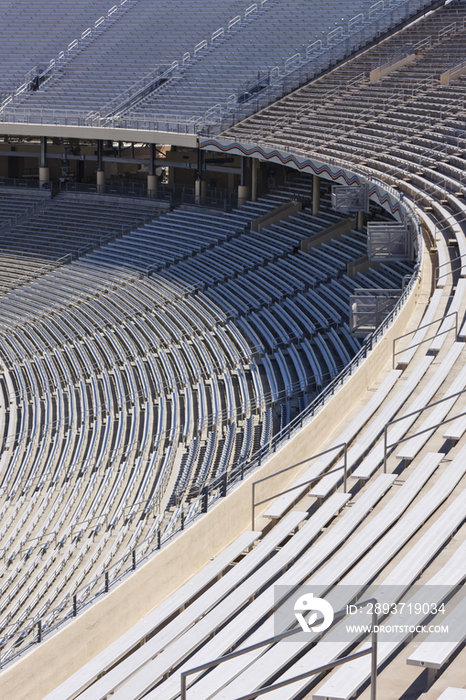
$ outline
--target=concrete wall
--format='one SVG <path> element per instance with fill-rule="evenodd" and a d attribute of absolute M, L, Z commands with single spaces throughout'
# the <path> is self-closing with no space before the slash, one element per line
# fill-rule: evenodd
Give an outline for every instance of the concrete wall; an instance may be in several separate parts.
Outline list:
<path fill-rule="evenodd" d="M 302 202 L 291 201 L 284 204 L 256 219 L 251 222 L 251 231 L 260 232 L 263 228 L 267 228 L 274 224 L 286 219 L 290 216 L 294 215 L 302 210 Z"/>
<path fill-rule="evenodd" d="M 348 218 L 336 223 L 320 232 L 301 241 L 300 247 L 302 251 L 307 252 L 312 248 L 320 245 L 323 243 L 328 243 L 332 240 L 339 240 L 344 234 L 349 234 L 354 227 L 355 223 L 355 219 L 349 216 Z"/>
<path fill-rule="evenodd" d="M 357 273 L 364 273 L 370 269 L 377 269 L 380 265 L 380 263 L 370 261 L 367 255 L 364 256 L 352 261 L 347 264 L 347 275 L 353 279 Z"/>
<path fill-rule="evenodd" d="M 370 72 L 370 82 L 377 82 L 391 73 L 407 64 L 412 62 L 416 60 L 416 54 L 413 54 L 406 56 L 392 64 L 378 67 Z"/>
<path fill-rule="evenodd" d="M 440 77 L 440 81 L 441 85 L 448 86 L 452 80 L 454 80 L 466 73 L 466 61 L 457 66 L 442 73 Z"/>
<path fill-rule="evenodd" d="M 243 532 L 251 527 L 251 496 L 252 482 L 317 453 L 326 439 L 332 434 L 338 424 L 364 395 L 392 356 L 392 340 L 403 333 L 415 309 L 420 292 L 420 281 L 413 289 L 409 298 L 390 329 L 368 357 L 321 411 L 258 470 L 206 514 L 136 571 L 133 575 L 54 635 L 0 674 L 0 697 L 4 700 L 39 700 L 140 620 L 199 570 Z M 287 486 L 298 475 L 292 470 L 266 482 L 256 492 L 257 500 L 271 496 Z"/>

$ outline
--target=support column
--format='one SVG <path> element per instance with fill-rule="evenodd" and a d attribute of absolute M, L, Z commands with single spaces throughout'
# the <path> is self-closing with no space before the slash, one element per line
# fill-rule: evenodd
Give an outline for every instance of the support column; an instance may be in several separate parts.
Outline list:
<path fill-rule="evenodd" d="M 365 216 L 363 211 L 358 211 L 357 213 L 356 228 L 357 231 L 361 231 L 364 226 L 365 222 Z"/>
<path fill-rule="evenodd" d="M 247 182 L 247 161 L 246 157 L 242 156 L 241 159 L 241 177 L 240 184 L 238 187 L 238 205 L 242 205 L 246 203 L 249 195 L 249 190 Z"/>
<path fill-rule="evenodd" d="M 147 194 L 149 198 L 155 198 L 157 195 L 157 180 L 155 163 L 156 153 L 156 145 L 151 143 L 150 146 L 150 153 L 149 172 L 147 182 Z"/>
<path fill-rule="evenodd" d="M 255 158 L 251 158 L 251 197 L 252 201 L 257 201 L 257 172 L 259 160 Z"/>
<path fill-rule="evenodd" d="M 195 203 L 205 205 L 206 201 L 206 183 L 203 178 L 203 174 L 204 152 L 200 149 L 198 149 L 198 162 L 197 177 L 195 183 Z"/>
<path fill-rule="evenodd" d="M 205 204 L 206 200 L 206 182 L 198 178 L 195 182 L 195 204 Z"/>
<path fill-rule="evenodd" d="M 96 179 L 97 189 L 98 193 L 104 193 L 105 191 L 105 171 L 99 169 L 96 173 Z"/>
<path fill-rule="evenodd" d="M 50 175 L 47 158 L 47 137 L 41 137 L 41 153 L 40 157 L 39 178 L 39 184 L 40 188 L 45 187 L 46 189 L 49 185 Z"/>
<path fill-rule="evenodd" d="M 122 148 L 122 142 L 120 141 L 118 141 L 117 156 L 119 158 L 121 158 Z"/>
<path fill-rule="evenodd" d="M 134 146 L 134 142 L 131 142 L 131 159 L 134 159 L 135 155 Z"/>
<path fill-rule="evenodd" d="M 313 196 L 312 201 L 312 215 L 318 215 L 320 208 L 320 177 L 316 175 L 313 175 L 313 187 L 312 192 Z"/>
<path fill-rule="evenodd" d="M 103 141 L 98 139 L 97 144 L 97 169 L 96 176 L 97 190 L 99 194 L 105 192 L 105 173 L 103 169 Z"/>

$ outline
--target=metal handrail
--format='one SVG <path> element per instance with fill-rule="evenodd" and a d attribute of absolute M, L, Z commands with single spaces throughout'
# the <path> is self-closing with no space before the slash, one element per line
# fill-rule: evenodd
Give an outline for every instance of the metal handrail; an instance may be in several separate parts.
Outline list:
<path fill-rule="evenodd" d="M 334 473 L 343 469 L 344 471 L 344 491 L 346 494 L 347 488 L 347 441 L 327 449 L 295 464 L 282 469 L 258 480 L 252 482 L 252 530 L 255 530 L 255 508 L 278 497 L 294 490 L 300 487 L 319 480 L 329 474 Z M 299 484 L 258 502 L 255 502 L 255 489 L 256 485 L 304 464 L 318 457 L 319 457 L 343 447 L 344 449 L 344 465 Z"/>
<path fill-rule="evenodd" d="M 388 445 L 388 427 L 392 425 L 408 418 L 414 415 L 418 415 L 426 410 L 434 407 L 448 400 L 466 393 L 466 389 L 447 396 L 439 400 L 391 421 L 385 424 L 384 429 L 384 473 L 386 473 L 387 465 L 387 455 L 388 449 L 402 443 L 410 440 L 413 438 L 430 431 L 434 432 L 437 428 L 458 418 L 466 415 L 466 411 L 456 415 L 448 419 L 441 421 L 436 424 L 415 433 L 407 437 L 402 438 Z"/>
<path fill-rule="evenodd" d="M 456 316 L 456 325 L 455 323 L 456 338 L 458 335 L 458 312 L 454 311 L 440 318 L 434 320 L 426 324 L 395 338 L 393 341 L 392 369 L 395 369 L 395 356 L 403 353 L 412 348 L 417 347 L 424 343 L 434 339 L 439 336 L 450 332 L 451 328 L 445 330 L 437 333 L 435 335 L 425 339 L 400 351 L 395 352 L 395 345 L 396 341 L 409 335 L 414 334 L 421 330 L 441 321 L 443 321 L 447 318 L 454 315 Z"/>
<path fill-rule="evenodd" d="M 374 597 L 353 605 L 357 609 L 372 604 L 372 618 L 371 627 L 372 642 L 371 647 L 353 653 L 294 677 L 260 689 L 241 697 L 237 700 L 251 700 L 259 695 L 264 694 L 298 681 L 324 672 L 366 655 L 371 655 L 371 700 L 376 700 L 377 660 L 377 623 L 378 619 L 376 609 L 377 601 Z M 265 646 L 274 644 L 303 631 L 300 626 L 249 646 L 235 651 L 231 653 L 187 670 L 180 673 L 180 700 L 186 700 L 187 688 L 187 677 L 200 671 L 215 667 L 222 663 Z M 346 608 L 334 614 L 334 621 L 339 620 L 349 614 Z M 324 618 L 319 618 L 315 624 L 323 623 Z"/>
<path fill-rule="evenodd" d="M 438 281 L 443 277 L 448 276 L 449 272 L 445 273 L 446 274 L 439 275 L 440 268 L 447 266 L 451 266 L 452 268 L 455 263 L 461 260 L 466 257 L 466 253 L 461 255 L 460 255 L 453 259 L 454 260 L 449 260 L 442 264 L 437 266 L 434 270 L 434 275 Z M 457 223 L 461 223 L 459 220 Z M 453 272 L 453 269 L 450 271 Z"/>

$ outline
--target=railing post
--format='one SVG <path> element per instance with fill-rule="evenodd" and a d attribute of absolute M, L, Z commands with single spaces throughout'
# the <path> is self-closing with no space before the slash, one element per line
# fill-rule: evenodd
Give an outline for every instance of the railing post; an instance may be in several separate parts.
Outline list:
<path fill-rule="evenodd" d="M 38 632 L 37 640 L 40 644 L 42 640 L 42 623 L 40 619 L 37 624 Z"/>
<path fill-rule="evenodd" d="M 376 602 L 373 606 L 372 619 L 371 660 L 371 691 L 370 696 L 371 700 L 376 700 L 376 693 L 377 671 L 377 633 L 376 629 L 378 620 L 376 610 Z"/>
<path fill-rule="evenodd" d="M 220 492 L 221 497 L 226 497 L 227 491 L 227 473 L 226 470 L 222 476 L 221 487 L 221 494 Z"/>
<path fill-rule="evenodd" d="M 160 550 L 161 548 L 161 533 L 160 528 L 157 532 L 157 549 Z"/>
<path fill-rule="evenodd" d="M 348 465 L 347 460 L 347 443 L 345 443 L 344 448 L 344 493 L 347 493 L 347 469 Z"/>
<path fill-rule="evenodd" d="M 135 570 L 136 570 L 136 551 L 137 550 L 133 549 L 132 554 L 132 569 Z"/>
<path fill-rule="evenodd" d="M 109 590 L 109 573 L 107 570 L 105 573 L 105 592 L 107 593 Z"/>
<path fill-rule="evenodd" d="M 180 529 L 183 530 L 184 530 L 185 522 L 185 516 L 184 511 L 181 512 L 180 525 Z"/>
<path fill-rule="evenodd" d="M 384 427 L 384 474 L 388 473 L 387 472 L 387 441 L 388 429 L 386 424 Z"/>
<path fill-rule="evenodd" d="M 202 490 L 202 501 L 201 512 L 203 513 L 207 513 L 208 507 L 208 487 L 204 486 Z"/>
<path fill-rule="evenodd" d="M 253 532 L 255 528 L 255 482 L 253 482 L 252 487 L 252 513 L 251 524 L 252 522 L 251 528 Z"/>
<path fill-rule="evenodd" d="M 73 617 L 76 617 L 77 615 L 77 597 L 75 594 L 73 597 Z"/>

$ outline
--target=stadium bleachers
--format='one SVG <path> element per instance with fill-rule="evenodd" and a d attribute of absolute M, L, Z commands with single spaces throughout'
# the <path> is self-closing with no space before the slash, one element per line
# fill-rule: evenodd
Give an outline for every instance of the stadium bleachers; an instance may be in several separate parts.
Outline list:
<path fill-rule="evenodd" d="M 282 186 L 225 214 L 188 206 L 147 217 L 147 207 L 119 207 L 62 196 L 35 201 L 5 193 L 5 225 L 0 231 L 4 265 L 0 314 L 0 548 L 0 662 L 5 666 L 36 642 L 37 622 L 45 636 L 68 605 L 83 605 L 98 587 L 96 576 L 105 576 L 106 591 L 133 556 L 134 562 L 181 530 L 207 499 L 206 484 L 227 492 L 228 477 L 255 457 L 266 458 L 273 437 L 290 432 L 294 420 L 357 355 L 363 342 L 349 333 L 349 298 L 356 288 L 401 289 L 416 269 L 414 263 L 384 263 L 350 276 L 348 265 L 366 253 L 366 228 L 301 251 L 299 243 L 344 218 L 330 209 L 329 190 L 322 184 L 320 212 L 312 216 L 312 176 L 294 172 Z M 444 271 L 429 279 L 393 368 L 381 367 L 379 377 L 347 415 L 339 416 L 325 446 L 348 446 L 349 493 L 342 493 L 342 465 L 342 449 L 324 456 L 292 477 L 297 489 L 271 503 L 257 518 L 258 530 L 243 535 L 161 605 L 47 695 L 47 700 L 131 700 L 179 697 L 181 672 L 226 653 L 273 637 L 277 583 L 290 593 L 305 583 L 340 610 L 375 585 L 375 597 L 383 602 L 390 586 L 409 607 L 414 582 L 438 586 L 436 605 L 452 596 L 465 578 L 465 417 L 446 426 L 438 424 L 464 409 L 464 326 L 466 311 L 464 268 L 464 77 L 442 86 L 439 76 L 462 60 L 466 31 L 464 3 L 454 0 L 314 81 L 223 132 L 222 141 L 252 143 L 336 163 L 379 178 L 412 204 L 424 222 L 425 254 Z M 189 697 L 234 699 L 334 660 L 349 650 L 370 647 L 366 633 L 340 641 L 337 628 L 292 644 L 272 644 L 190 677 Z M 208 51 L 129 114 L 144 119 L 143 109 L 173 111 L 187 119 L 233 91 L 225 68 L 236 48 L 256 39 L 258 27 L 271 33 L 298 24 L 294 11 L 270 0 L 215 45 L 218 82 L 205 67 Z M 151 14 L 144 0 L 129 5 L 99 34 L 34 94 L 19 94 L 17 102 L 98 109 L 93 97 L 108 101 L 117 91 L 115 70 L 106 75 L 104 57 L 114 35 L 132 42 L 131 16 Z M 392 641 L 379 640 L 380 682 L 388 689 L 403 662 L 412 669 L 445 669 L 463 649 L 464 637 L 448 644 L 418 645 L 405 632 Z M 370 670 L 369 656 L 324 676 L 303 679 L 268 695 L 278 698 L 346 699 L 365 692 Z M 251 231 L 251 222 L 301 191 L 304 210 L 260 232 Z M 409 54 L 414 58 L 373 83 L 369 73 Z M 121 88 L 130 87 L 146 55 L 142 49 L 121 79 Z M 259 66 L 237 52 L 237 78 L 257 71 Z M 182 25 L 188 43 L 202 27 L 200 15 Z M 407 626 L 423 624 L 428 616 L 422 610 L 406 616 Z M 230 7 L 219 3 L 209 19 L 215 25 Z M 372 204 L 369 219 L 388 220 L 387 213 Z M 450 614 L 452 623 L 465 611 L 459 596 Z M 85 77 L 76 75 L 94 54 L 102 73 L 90 64 Z M 389 449 L 384 448 L 384 428 L 394 419 L 401 419 L 387 433 Z M 451 395 L 425 417 L 424 406 Z M 257 43 L 257 53 L 269 61 L 268 47 Z M 461 697 L 461 689 L 448 688 L 443 697 Z M 284 50 L 278 41 L 270 55 Z"/>

